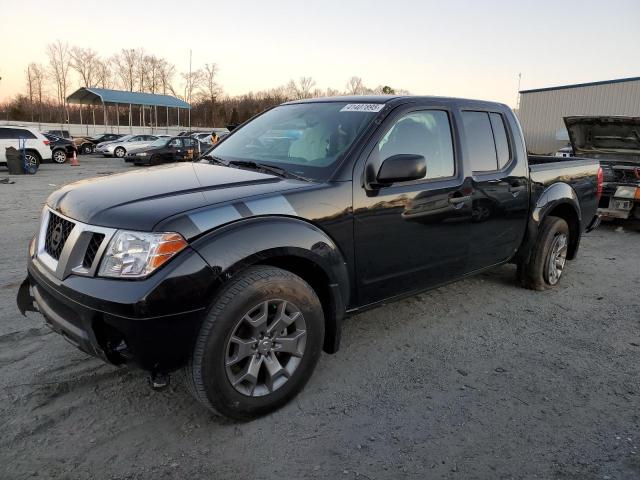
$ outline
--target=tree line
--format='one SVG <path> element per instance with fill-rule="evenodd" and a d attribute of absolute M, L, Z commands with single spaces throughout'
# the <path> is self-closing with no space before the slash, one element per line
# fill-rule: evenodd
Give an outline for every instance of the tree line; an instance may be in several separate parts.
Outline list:
<path fill-rule="evenodd" d="M 213 61 L 189 72 L 179 72 L 172 63 L 141 48 L 124 49 L 109 57 L 100 56 L 95 50 L 71 45 L 59 40 L 46 46 L 46 63 L 30 62 L 25 71 L 25 91 L 0 105 L 0 119 L 7 120 L 53 123 L 80 123 L 80 106 L 66 103 L 67 96 L 81 86 L 170 95 L 177 97 L 191 104 L 191 126 L 221 126 L 240 123 L 268 108 L 290 100 L 341 95 L 353 95 L 409 93 L 405 90 L 383 85 L 372 88 L 366 86 L 360 77 L 354 76 L 349 79 L 342 90 L 332 88 L 320 89 L 312 77 L 302 76 L 278 87 L 239 95 L 227 95 L 217 81 L 218 67 Z M 127 124 L 128 112 L 117 110 L 106 115 L 120 118 L 107 120 L 112 124 L 121 118 Z M 172 113 L 169 122 L 174 125 L 177 121 L 176 114 Z"/>

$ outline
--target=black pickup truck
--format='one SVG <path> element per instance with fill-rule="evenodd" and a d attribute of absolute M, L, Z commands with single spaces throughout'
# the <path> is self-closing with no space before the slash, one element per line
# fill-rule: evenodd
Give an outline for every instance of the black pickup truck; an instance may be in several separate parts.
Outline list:
<path fill-rule="evenodd" d="M 238 128 L 195 162 L 166 165 L 68 185 L 52 193 L 45 204 L 39 230 L 29 245 L 28 276 L 17 294 L 20 311 L 40 311 L 50 326 L 82 350 L 114 364 L 134 363 L 149 371 L 156 386 L 166 385 L 170 373 L 181 369 L 192 394 L 208 408 L 237 419 L 253 418 L 282 406 L 305 386 L 322 352 L 337 352 L 343 318 L 356 312 L 456 280 L 506 262 L 517 263 L 517 276 L 524 287 L 541 290 L 557 285 L 567 261 L 576 256 L 582 233 L 597 225 L 596 210 L 601 192 L 598 160 L 528 158 L 520 126 L 509 107 L 496 103 L 448 98 L 375 96 L 345 97 L 293 102 L 268 110 Z"/>

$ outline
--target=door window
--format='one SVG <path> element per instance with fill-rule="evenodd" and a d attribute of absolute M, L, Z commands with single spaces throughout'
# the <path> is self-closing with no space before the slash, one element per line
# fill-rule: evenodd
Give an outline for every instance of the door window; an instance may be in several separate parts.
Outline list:
<path fill-rule="evenodd" d="M 181 141 L 180 139 L 173 139 L 169 144 L 170 148 L 171 147 L 177 148 L 182 146 Z"/>
<path fill-rule="evenodd" d="M 425 158 L 427 166 L 425 179 L 431 179 L 449 177 L 454 176 L 455 168 L 451 129 L 448 115 L 445 111 L 435 110 L 427 110 L 408 113 L 400 117 L 389 129 L 378 144 L 379 157 L 381 161 L 394 155 L 403 154 L 411 154 L 420 155 Z"/>
<path fill-rule="evenodd" d="M 496 113 L 473 111 L 464 111 L 462 114 L 467 152 L 470 157 L 472 172 L 490 172 L 500 170 L 509 163 L 510 157 L 509 143 L 505 126 L 502 116 Z"/>

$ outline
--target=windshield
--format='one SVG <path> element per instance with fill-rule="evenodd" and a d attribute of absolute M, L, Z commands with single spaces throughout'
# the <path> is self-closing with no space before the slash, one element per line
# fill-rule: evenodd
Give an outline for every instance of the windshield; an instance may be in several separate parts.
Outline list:
<path fill-rule="evenodd" d="M 209 152 L 225 161 L 251 161 L 280 167 L 292 173 L 305 177 L 318 180 L 326 180 L 337 162 L 342 158 L 354 141 L 382 108 L 383 104 L 349 104 L 345 102 L 333 102 L 329 103 L 311 103 L 284 105 L 274 108 L 247 124 Z"/>
<path fill-rule="evenodd" d="M 151 146 L 149 147 L 162 147 L 166 145 L 171 139 L 170 137 L 162 137 L 157 139 L 149 145 Z"/>

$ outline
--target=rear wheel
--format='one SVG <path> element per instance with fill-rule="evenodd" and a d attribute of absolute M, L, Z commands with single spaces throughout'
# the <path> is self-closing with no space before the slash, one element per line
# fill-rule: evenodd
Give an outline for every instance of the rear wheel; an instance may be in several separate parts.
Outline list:
<path fill-rule="evenodd" d="M 188 386 L 196 398 L 208 408 L 235 419 L 249 419 L 278 409 L 295 396 L 304 386 L 313 372 L 321 353 L 324 334 L 324 318 L 319 299 L 313 290 L 304 280 L 290 272 L 273 267 L 261 266 L 251 268 L 230 281 L 214 299 L 214 305 L 202 325 L 190 363 L 184 370 Z"/>
<path fill-rule="evenodd" d="M 58 149 L 60 150 L 55 150 L 52 155 L 53 161 L 56 163 L 60 164 L 65 163 L 67 159 L 67 155 L 65 150 Z"/>
<path fill-rule="evenodd" d="M 537 239 L 527 263 L 521 262 L 518 266 L 518 274 L 521 284 L 526 288 L 537 290 L 544 290 L 554 287 L 560 280 L 566 265 L 568 249 L 570 238 L 568 225 L 565 220 L 558 217 L 547 216 L 542 223 Z"/>
<path fill-rule="evenodd" d="M 91 154 L 93 151 L 93 145 L 89 144 L 84 144 L 81 149 L 82 153 L 85 154 Z"/>
<path fill-rule="evenodd" d="M 126 151 L 124 147 L 117 147 L 114 151 L 114 155 L 119 158 L 123 158 L 125 156 L 126 152 Z"/>

